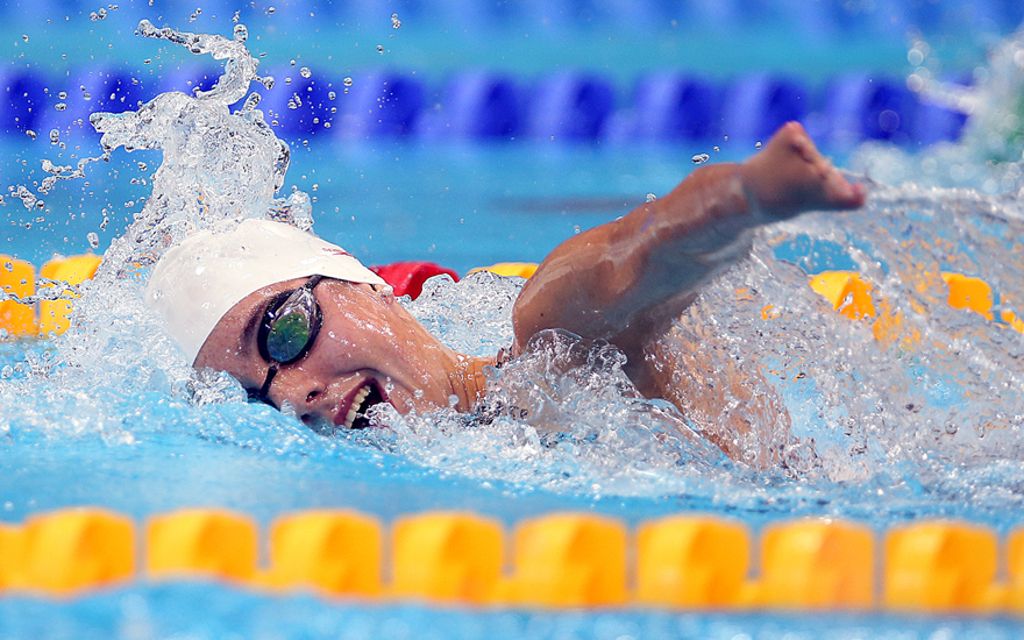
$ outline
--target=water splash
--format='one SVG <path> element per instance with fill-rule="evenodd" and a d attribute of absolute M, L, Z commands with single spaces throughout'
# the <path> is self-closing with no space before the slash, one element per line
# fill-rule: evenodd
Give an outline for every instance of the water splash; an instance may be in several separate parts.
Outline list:
<path fill-rule="evenodd" d="M 969 187 L 989 194 L 1024 193 L 1024 33 L 1023 28 L 994 47 L 986 64 L 975 69 L 973 88 L 937 80 L 942 70 L 928 43 L 919 37 L 913 39 L 907 57 L 914 67 L 907 80 L 908 86 L 925 100 L 969 116 L 959 142 L 932 145 L 924 155 L 912 155 L 886 144 L 867 144 L 858 149 L 851 160 L 851 167 L 890 184 L 907 182 L 944 187 Z"/>
<path fill-rule="evenodd" d="M 750 259 L 715 279 L 657 348 L 674 358 L 679 388 L 690 390 L 682 412 L 664 401 L 642 399 L 622 371 L 622 355 L 606 344 L 588 344 L 563 334 L 542 335 L 522 357 L 491 375 L 489 401 L 474 415 L 445 410 L 402 417 L 382 406 L 375 417 L 393 428 L 330 441 L 311 434 L 287 415 L 244 403 L 245 393 L 229 376 L 190 370 L 139 296 L 145 266 L 189 231 L 270 215 L 307 227 L 313 223 L 309 203 L 302 191 L 277 199 L 289 163 L 288 149 L 263 121 L 251 82 L 269 83 L 244 45 L 247 31 L 236 24 L 233 39 L 156 28 L 144 21 L 138 31 L 225 61 L 225 73 L 209 92 L 162 94 L 133 112 L 94 115 L 91 121 L 102 134 L 102 155 L 72 167 L 46 166 L 48 189 L 120 149 L 162 149 L 164 158 L 153 179 L 153 192 L 125 235 L 112 244 L 98 278 L 81 286 L 74 327 L 65 337 L 0 359 L 0 432 L 15 443 L 97 435 L 112 447 L 133 446 L 183 433 L 264 455 L 272 461 L 339 457 L 353 441 L 368 443 L 433 470 L 571 493 L 668 498 L 696 494 L 710 507 L 749 508 L 811 504 L 816 512 L 873 513 L 880 493 L 890 509 L 961 509 L 970 502 L 996 511 L 1024 503 L 1019 462 L 1024 397 L 1018 362 L 1024 351 L 1020 336 L 1007 327 L 946 305 L 939 271 L 950 269 L 985 276 L 1000 293 L 1000 305 L 1008 309 L 1024 300 L 1019 242 L 1022 212 L 1013 198 L 987 196 L 968 189 L 875 186 L 870 206 L 858 213 L 807 216 L 760 232 Z M 408 306 L 417 317 L 451 346 L 471 354 L 491 354 L 511 342 L 511 308 L 522 282 L 481 273 L 457 284 L 441 279 L 428 282 L 423 297 Z M 847 259 L 872 282 L 881 313 L 874 323 L 849 321 L 829 308 L 807 288 L 807 271 L 777 255 L 777 247 L 804 240 L 842 247 Z M 729 461 L 700 434 L 735 424 L 753 425 L 735 443 L 750 465 L 773 464 L 765 473 Z M 451 318 L 474 318 L 470 325 L 452 323 Z"/>
<path fill-rule="evenodd" d="M 161 149 L 164 158 L 152 178 L 152 193 L 123 236 L 112 242 L 94 279 L 74 289 L 63 286 L 45 287 L 28 303 L 53 296 L 76 297 L 72 328 L 42 353 L 48 354 L 46 362 L 30 349 L 24 363 L 25 377 L 0 384 L 0 405 L 5 407 L 1 428 L 55 435 L 97 434 L 113 442 L 133 442 L 149 429 L 125 419 L 138 410 L 138 400 L 156 393 L 187 414 L 191 398 L 245 399 L 236 386 L 228 390 L 220 380 L 211 386 L 189 369 L 141 299 L 146 266 L 156 261 L 165 249 L 196 229 L 221 227 L 251 217 L 285 220 L 307 229 L 313 224 L 308 195 L 295 189 L 286 199 L 274 197 L 283 184 L 290 157 L 288 146 L 276 137 L 257 108 L 258 93 L 248 94 L 252 81 L 269 88 L 273 80 L 257 75 L 258 61 L 247 51 L 245 25 L 235 25 L 233 38 L 156 28 L 144 19 L 137 30 L 141 36 L 165 40 L 225 62 L 224 72 L 211 90 L 190 95 L 175 92 L 161 94 L 134 111 L 92 114 L 89 121 L 101 134 L 101 155 L 80 159 L 75 166 L 59 166 L 44 160 L 40 193 L 48 193 L 59 181 L 83 178 L 90 164 L 109 159 L 117 149 Z M 24 203 L 37 197 L 26 189 L 13 191 Z M 233 113 L 229 106 L 245 98 L 243 107 Z M 197 420 L 185 416 L 182 423 L 196 425 Z"/>

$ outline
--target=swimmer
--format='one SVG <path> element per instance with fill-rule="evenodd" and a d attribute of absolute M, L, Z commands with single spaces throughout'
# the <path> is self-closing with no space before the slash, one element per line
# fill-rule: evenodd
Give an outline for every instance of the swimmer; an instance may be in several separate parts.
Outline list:
<path fill-rule="evenodd" d="M 548 329 L 563 329 L 586 338 L 608 340 L 627 355 L 626 372 L 644 396 L 669 399 L 679 406 L 679 390 L 670 388 L 672 362 L 661 362 L 650 349 L 695 298 L 702 284 L 717 272 L 748 254 L 753 229 L 812 210 L 849 210 L 865 204 L 864 186 L 849 183 L 817 150 L 801 125 L 794 122 L 783 126 L 759 153 L 743 163 L 702 166 L 666 196 L 642 205 L 623 217 L 570 238 L 550 253 L 523 288 L 513 310 L 515 343 L 495 357 L 481 358 L 457 354 L 434 337 L 399 304 L 384 281 L 338 247 L 282 223 L 248 220 L 229 233 L 198 232 L 167 252 L 154 269 L 146 295 L 194 366 L 228 372 L 250 391 L 250 396 L 279 408 L 287 406 L 317 431 L 370 426 L 365 412 L 376 403 L 388 402 L 402 414 L 447 406 L 454 396 L 459 411 L 472 411 L 486 393 L 484 369 L 522 352 L 533 335 Z M 710 433 L 706 436 L 734 457 L 728 433 Z"/>

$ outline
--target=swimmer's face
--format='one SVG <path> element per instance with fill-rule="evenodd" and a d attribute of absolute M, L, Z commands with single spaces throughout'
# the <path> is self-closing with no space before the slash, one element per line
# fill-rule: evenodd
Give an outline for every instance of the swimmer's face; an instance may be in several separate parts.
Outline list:
<path fill-rule="evenodd" d="M 300 360 L 280 366 L 267 393 L 268 400 L 277 407 L 288 405 L 307 424 L 319 427 L 328 423 L 340 428 L 359 426 L 360 405 L 375 401 L 387 401 L 402 413 L 446 405 L 451 389 L 447 364 L 453 354 L 431 335 L 387 292 L 377 290 L 370 285 L 325 279 L 317 284 L 313 292 L 322 312 L 322 324 L 307 353 Z M 195 367 L 206 367 L 230 373 L 248 389 L 258 389 L 263 385 L 270 365 L 261 355 L 258 343 L 259 329 L 268 309 L 283 293 L 293 291 L 307 282 L 309 278 L 300 278 L 268 286 L 250 295 L 234 306 L 219 322 L 204 344 L 196 360 Z"/>

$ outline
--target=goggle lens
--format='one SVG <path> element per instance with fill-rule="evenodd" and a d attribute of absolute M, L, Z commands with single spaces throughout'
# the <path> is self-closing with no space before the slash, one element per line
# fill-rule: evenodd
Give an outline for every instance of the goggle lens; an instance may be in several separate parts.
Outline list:
<path fill-rule="evenodd" d="M 272 321 L 266 337 L 266 350 L 271 359 L 279 363 L 286 364 L 298 359 L 304 353 L 312 338 L 312 318 L 302 309 L 294 309 Z"/>

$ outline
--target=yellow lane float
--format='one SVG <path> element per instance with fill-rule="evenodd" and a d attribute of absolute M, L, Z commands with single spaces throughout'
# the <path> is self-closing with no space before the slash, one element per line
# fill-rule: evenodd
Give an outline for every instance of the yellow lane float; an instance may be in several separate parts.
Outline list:
<path fill-rule="evenodd" d="M 36 295 L 38 286 L 40 293 L 43 288 L 54 286 L 51 282 L 62 282 L 72 286 L 77 286 L 94 276 L 102 258 L 91 254 L 55 258 L 43 265 L 39 272 L 39 277 L 50 282 L 38 283 L 35 270 L 30 263 L 0 254 L 0 290 L 19 299 Z M 45 336 L 64 333 L 68 329 L 71 301 L 65 297 L 57 300 L 42 300 L 37 304 L 26 304 L 13 300 L 0 301 L 0 331 L 11 337 Z M 64 296 L 71 296 L 73 292 L 69 290 L 60 293 Z"/>
<path fill-rule="evenodd" d="M 249 582 L 256 576 L 258 549 L 256 524 L 246 516 L 225 510 L 209 509 L 190 509 L 157 516 L 150 519 L 146 527 L 146 567 L 148 575 L 153 578 L 171 578 L 183 576 L 204 576 L 240 582 Z"/>
<path fill-rule="evenodd" d="M 352 511 L 312 511 L 297 513 L 281 517 L 273 524 L 270 534 L 270 568 L 264 576 L 264 584 L 275 589 L 313 588 L 332 595 L 378 596 L 381 592 L 382 550 L 382 527 L 375 519 Z"/>
<path fill-rule="evenodd" d="M 538 266 L 538 263 L 518 262 L 503 262 L 484 267 L 479 267 L 471 269 L 468 273 L 472 274 L 479 271 L 488 271 L 503 276 L 529 278 L 534 274 Z"/>
<path fill-rule="evenodd" d="M 871 292 L 873 285 L 858 274 L 850 271 L 828 271 L 817 274 L 811 278 L 809 284 L 811 289 L 823 297 L 841 314 L 851 319 L 857 319 L 876 316 L 876 310 L 871 297 Z"/>
<path fill-rule="evenodd" d="M 40 269 L 40 277 L 53 281 L 64 282 L 75 287 L 94 277 L 101 262 L 101 257 L 87 254 L 51 260 Z M 39 305 L 39 334 L 43 336 L 51 334 L 62 334 L 70 327 L 69 317 L 72 306 L 71 300 L 65 299 L 59 300 L 40 300 Z M 72 291 L 65 291 L 63 295 L 70 295 Z"/>
<path fill-rule="evenodd" d="M 5 294 L 4 298 L 11 296 L 21 299 L 35 294 L 35 269 L 30 263 L 0 254 L 0 290 Z M 0 302 L 0 330 L 10 337 L 23 337 L 35 335 L 37 330 L 35 311 L 33 306 L 19 303 L 15 300 L 5 299 Z"/>
<path fill-rule="evenodd" d="M 487 603 L 496 599 L 504 563 L 504 533 L 498 522 L 469 513 L 438 513 L 434 512 L 402 518 L 394 523 L 392 542 L 392 594 L 397 597 L 453 602 Z"/>
<path fill-rule="evenodd" d="M 374 516 L 348 511 L 306 511 L 283 515 L 269 526 L 267 569 L 259 566 L 259 529 L 250 517 L 220 509 L 189 509 L 151 517 L 141 540 L 144 576 L 153 581 L 217 580 L 275 593 L 314 589 L 323 594 L 381 601 L 412 600 L 464 605 L 557 608 L 632 607 L 699 610 L 722 609 L 815 611 L 868 610 L 975 615 L 1024 614 L 1024 528 L 1011 532 L 1006 541 L 1005 566 L 1001 571 L 998 537 L 987 527 L 946 520 L 921 521 L 895 528 L 884 535 L 884 548 L 876 548 L 874 533 L 861 524 L 829 519 L 804 519 L 772 523 L 759 535 L 757 575 L 749 573 L 754 537 L 745 525 L 719 516 L 675 515 L 638 524 L 635 535 L 618 519 L 586 513 L 558 513 L 526 520 L 515 528 L 509 557 L 504 527 L 492 519 L 466 512 L 427 512 L 396 519 L 389 530 Z M 140 578 L 136 564 L 136 526 L 127 517 L 101 509 L 75 508 L 34 515 L 23 524 L 0 524 L 0 595 L 25 592 L 67 597 Z M 876 582 L 875 567 L 882 567 L 882 579 Z"/>

